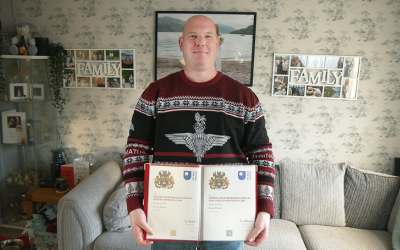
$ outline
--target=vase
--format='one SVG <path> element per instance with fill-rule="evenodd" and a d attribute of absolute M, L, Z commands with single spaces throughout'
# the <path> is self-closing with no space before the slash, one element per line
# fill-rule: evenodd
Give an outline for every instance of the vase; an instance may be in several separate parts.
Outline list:
<path fill-rule="evenodd" d="M 61 177 L 61 166 L 66 164 L 66 161 L 64 157 L 64 153 L 63 150 L 58 148 L 59 149 L 53 149 L 51 150 L 52 154 L 52 158 L 50 163 L 51 169 L 51 180 L 56 180 L 56 178 Z"/>

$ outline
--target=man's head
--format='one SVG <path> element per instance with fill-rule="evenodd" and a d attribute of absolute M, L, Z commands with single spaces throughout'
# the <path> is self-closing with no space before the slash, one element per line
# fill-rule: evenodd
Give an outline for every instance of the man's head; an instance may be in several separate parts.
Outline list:
<path fill-rule="evenodd" d="M 185 69 L 196 71 L 206 71 L 212 69 L 216 70 L 214 65 L 219 47 L 220 43 L 219 37 L 217 36 L 216 27 L 212 20 L 205 16 L 198 15 L 192 17 L 187 20 L 184 26 L 183 34 L 179 39 L 179 43 L 180 49 L 183 53 L 183 55 L 185 62 Z"/>

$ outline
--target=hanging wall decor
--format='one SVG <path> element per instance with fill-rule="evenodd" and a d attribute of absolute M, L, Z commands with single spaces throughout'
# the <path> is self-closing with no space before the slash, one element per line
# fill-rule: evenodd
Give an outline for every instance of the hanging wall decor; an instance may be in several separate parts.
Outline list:
<path fill-rule="evenodd" d="M 289 97 L 323 98 L 326 99 L 337 99 L 356 100 L 358 91 L 359 80 L 361 61 L 361 57 L 357 56 L 321 55 L 286 54 L 274 54 L 272 85 L 272 96 Z"/>
<path fill-rule="evenodd" d="M 72 71 L 64 80 L 64 88 L 92 88 L 115 89 L 136 89 L 135 58 L 135 50 L 131 49 L 65 49 L 66 56 L 65 68 Z"/>
<path fill-rule="evenodd" d="M 215 69 L 247 86 L 253 86 L 253 73 L 256 31 L 256 24 L 257 12 L 235 12 L 171 11 L 156 11 L 156 35 L 155 52 L 155 80 L 158 80 L 168 75 L 185 68 L 185 62 L 179 46 L 179 38 L 182 34 L 185 22 L 191 17 L 197 15 L 202 15 L 206 16 L 212 20 L 216 27 L 216 33 L 220 40 L 220 45 L 217 54 L 215 65 Z"/>

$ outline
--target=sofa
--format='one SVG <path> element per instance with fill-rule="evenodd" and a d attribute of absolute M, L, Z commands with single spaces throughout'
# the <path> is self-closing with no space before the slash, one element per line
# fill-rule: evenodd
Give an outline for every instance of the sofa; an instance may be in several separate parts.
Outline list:
<path fill-rule="evenodd" d="M 275 216 L 271 221 L 268 239 L 256 248 L 248 246 L 244 244 L 243 249 L 248 250 L 253 249 L 284 250 L 288 249 L 299 250 L 307 249 L 320 250 L 358 250 L 400 249 L 400 197 L 399 193 L 400 185 L 400 177 L 362 170 L 349 166 L 344 163 L 328 164 L 313 164 L 299 163 L 283 160 L 276 167 L 276 171 L 274 195 Z M 74 188 L 61 199 L 58 204 L 58 250 L 68 250 L 93 249 L 98 250 L 149 249 L 151 248 L 138 245 L 130 229 L 129 217 L 127 213 L 121 167 L 117 161 L 109 161 L 99 168 L 81 183 Z"/>

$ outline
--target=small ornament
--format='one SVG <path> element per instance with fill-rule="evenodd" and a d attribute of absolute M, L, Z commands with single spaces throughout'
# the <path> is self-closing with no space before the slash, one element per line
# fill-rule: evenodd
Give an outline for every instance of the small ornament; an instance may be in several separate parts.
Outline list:
<path fill-rule="evenodd" d="M 26 144 L 25 143 L 25 139 L 22 139 L 21 142 L 22 145 Z"/>

